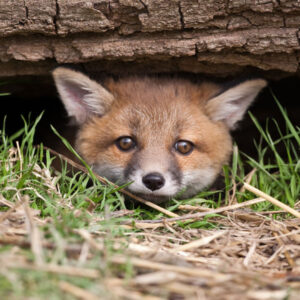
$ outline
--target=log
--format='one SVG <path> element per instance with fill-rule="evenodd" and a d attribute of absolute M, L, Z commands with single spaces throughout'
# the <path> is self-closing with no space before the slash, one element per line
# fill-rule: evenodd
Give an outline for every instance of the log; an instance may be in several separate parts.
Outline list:
<path fill-rule="evenodd" d="M 171 1 L 151 0 L 92 0 L 88 1 L 72 0 L 25 0 L 21 1 L 9 0 L 0 0 L 0 77 L 23 75 L 42 75 L 47 73 L 59 64 L 79 64 L 86 72 L 178 72 L 182 71 L 225 76 L 247 72 L 261 72 L 267 77 L 281 77 L 299 73 L 300 48 L 299 39 L 300 15 L 300 1 L 286 0 L 175 0 Z"/>

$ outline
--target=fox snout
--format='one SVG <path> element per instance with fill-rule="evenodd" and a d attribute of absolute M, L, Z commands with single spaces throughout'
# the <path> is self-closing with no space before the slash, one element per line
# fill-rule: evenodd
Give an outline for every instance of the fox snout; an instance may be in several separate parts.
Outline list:
<path fill-rule="evenodd" d="M 135 149 L 135 153 L 132 157 L 130 162 L 124 171 L 124 175 L 123 182 L 132 182 L 128 187 L 129 191 L 143 196 L 148 199 L 152 197 L 170 198 L 171 196 L 176 194 L 181 186 L 181 172 L 178 167 L 177 163 L 167 149 L 161 148 L 159 152 L 154 146 L 152 150 L 150 145 L 139 146 Z"/>
<path fill-rule="evenodd" d="M 142 181 L 143 183 L 146 187 L 147 188 L 152 191 L 158 190 L 163 187 L 165 183 L 165 179 L 162 174 L 158 173 L 150 173 L 142 177 Z"/>
<path fill-rule="evenodd" d="M 208 82 L 204 82 L 198 85 L 182 79 L 138 77 L 123 78 L 117 81 L 110 80 L 103 86 L 78 72 L 63 68 L 57 68 L 53 74 L 58 91 L 68 114 L 74 118 L 79 128 L 75 148 L 97 173 L 118 184 L 128 184 L 127 189 L 151 201 L 159 202 L 180 195 L 180 199 L 192 196 L 213 183 L 222 170 L 222 166 L 229 162 L 232 149 L 232 143 L 230 132 L 243 117 L 248 108 L 262 88 L 266 86 L 266 81 L 261 79 L 251 79 L 232 85 L 220 85 Z"/>
<path fill-rule="evenodd" d="M 144 175 L 141 175 L 141 172 L 135 172 L 129 177 L 131 182 L 132 179 L 132 183 L 128 187 L 129 191 L 142 196 L 143 198 L 153 200 L 154 198 L 156 202 L 160 202 L 169 198 L 177 193 L 180 186 L 180 183 L 173 179 L 169 174 L 165 174 L 154 172 L 148 173 Z"/>

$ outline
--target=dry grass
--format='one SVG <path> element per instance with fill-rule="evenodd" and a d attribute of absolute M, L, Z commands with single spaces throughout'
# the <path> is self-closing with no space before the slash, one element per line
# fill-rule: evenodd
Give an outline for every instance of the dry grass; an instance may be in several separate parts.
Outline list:
<path fill-rule="evenodd" d="M 2 219 L 0 243 L 4 245 L 15 245 L 11 251 L 0 256 L 2 270 L 9 272 L 13 269 L 38 270 L 44 272 L 83 277 L 102 281 L 109 295 L 126 299 L 158 299 L 182 297 L 188 299 L 217 299 L 222 295 L 222 299 L 284 299 L 289 295 L 289 299 L 298 299 L 300 287 L 300 219 L 277 221 L 267 216 L 241 209 L 225 213 L 227 218 L 217 218 L 213 220 L 223 228 L 218 230 L 184 229 L 175 224 L 153 229 L 144 229 L 137 232 L 127 233 L 128 239 L 116 238 L 111 241 L 114 248 L 118 249 L 121 243 L 126 243 L 123 254 L 114 254 L 106 259 L 110 264 L 123 265 L 129 262 L 135 270 L 132 278 L 125 280 L 121 271 L 104 278 L 97 269 L 72 266 L 73 263 L 83 263 L 100 253 L 102 256 L 105 251 L 103 232 L 99 233 L 81 230 L 76 233 L 84 239 L 82 241 L 71 245 L 64 245 L 64 250 L 70 261 L 68 265 L 60 265 L 43 262 L 42 253 L 54 251 L 57 247 L 56 243 L 47 242 L 37 234 L 32 238 L 34 227 L 37 232 L 44 220 L 39 219 L 36 212 L 29 209 L 25 201 L 24 204 L 13 210 Z M 96 295 L 60 280 L 57 287 L 81 299 L 97 299 Z M 22 254 L 22 249 L 30 247 L 35 258 L 33 262 Z"/>
<path fill-rule="evenodd" d="M 112 229 L 96 226 L 102 219 L 92 206 L 89 207 L 89 222 L 84 228 L 72 229 L 72 239 L 47 238 L 45 228 L 55 231 L 53 217 L 41 218 L 40 211 L 30 207 L 31 199 L 20 194 L 16 202 L 10 202 L 0 195 L 0 205 L 8 209 L 0 214 L 0 245 L 10 246 L 9 251 L 0 251 L 0 273 L 6 276 L 13 286 L 18 284 L 16 269 L 46 274 L 46 278 L 55 275 L 54 286 L 66 299 L 223 299 L 299 299 L 300 289 L 300 218 L 276 220 L 272 218 L 273 212 L 261 213 L 253 211 L 246 206 L 266 200 L 260 198 L 211 210 L 200 206 L 182 205 L 179 209 L 179 217 L 173 215 L 171 219 L 137 221 L 123 221 L 122 217 L 130 215 L 132 211 L 122 210 L 106 216 L 104 221 L 108 224 L 113 219 L 115 226 L 129 229 L 120 234 L 112 234 Z M 211 217 L 210 221 L 216 224 L 216 228 L 211 230 L 203 229 L 183 228 L 178 220 L 192 221 L 201 220 L 204 216 L 213 213 L 218 213 L 224 216 Z M 58 193 L 53 176 L 46 170 L 36 167 L 35 172 L 48 187 Z M 80 216 L 81 211 L 65 203 L 61 194 L 61 202 L 57 205 L 64 205 L 70 214 Z M 87 288 L 69 279 L 74 277 L 89 280 L 92 284 Z M 14 164 L 20 152 L 15 150 L 8 163 Z M 62 260 L 54 259 L 58 252 L 63 253 Z M 299 201 L 292 212 L 298 214 Z M 278 213 L 286 214 L 285 206 Z"/>

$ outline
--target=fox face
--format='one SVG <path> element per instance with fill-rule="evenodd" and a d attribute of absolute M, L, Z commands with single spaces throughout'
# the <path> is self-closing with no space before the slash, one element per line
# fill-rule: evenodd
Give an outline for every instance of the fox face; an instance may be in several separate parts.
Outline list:
<path fill-rule="evenodd" d="M 160 202 L 175 196 L 179 193 L 181 198 L 190 197 L 213 183 L 220 173 L 223 165 L 229 162 L 232 149 L 232 143 L 230 133 L 262 88 L 266 86 L 266 81 L 261 79 L 248 80 L 226 90 L 216 84 L 207 82 L 197 85 L 182 79 L 132 77 L 117 81 L 109 80 L 104 87 L 81 73 L 58 67 L 53 74 L 58 91 L 69 115 L 74 117 L 79 127 L 76 143 L 76 149 L 98 174 L 120 185 L 130 182 L 128 190 L 151 201 Z"/>

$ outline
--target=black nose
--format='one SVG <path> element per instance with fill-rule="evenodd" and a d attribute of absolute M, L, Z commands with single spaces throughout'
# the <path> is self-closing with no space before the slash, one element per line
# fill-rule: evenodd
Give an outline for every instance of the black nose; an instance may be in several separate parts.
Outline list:
<path fill-rule="evenodd" d="M 153 191 L 156 190 L 160 189 L 164 185 L 165 181 L 164 177 L 161 174 L 157 173 L 150 173 L 146 175 L 142 178 L 142 180 L 145 186 L 149 189 Z"/>

